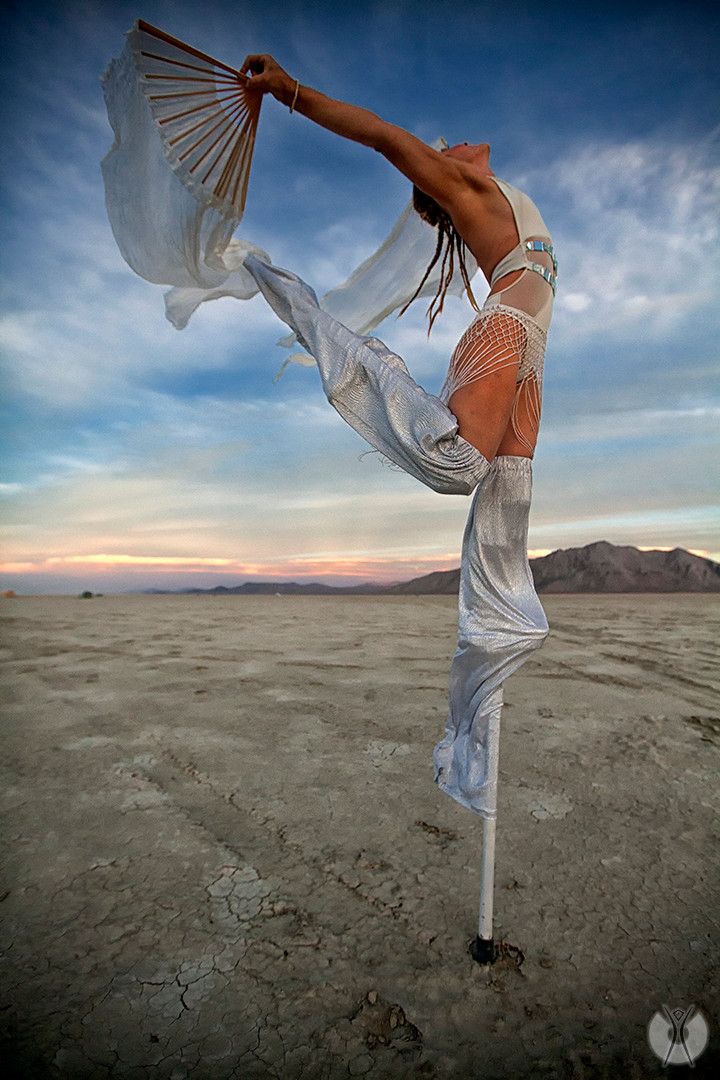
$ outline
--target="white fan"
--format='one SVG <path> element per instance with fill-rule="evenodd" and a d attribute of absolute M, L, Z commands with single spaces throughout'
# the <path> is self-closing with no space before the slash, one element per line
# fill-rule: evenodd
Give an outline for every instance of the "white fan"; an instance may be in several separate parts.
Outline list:
<path fill-rule="evenodd" d="M 239 219 L 243 216 L 262 95 L 256 92 L 246 92 L 249 77 L 142 20 L 138 20 L 130 34 L 141 85 L 161 137 L 165 154 L 175 172 L 194 195 L 225 213 Z"/>

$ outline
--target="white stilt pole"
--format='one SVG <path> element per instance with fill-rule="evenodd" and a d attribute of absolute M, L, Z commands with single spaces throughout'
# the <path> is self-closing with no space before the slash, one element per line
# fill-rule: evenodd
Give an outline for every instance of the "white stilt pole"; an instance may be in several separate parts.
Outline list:
<path fill-rule="evenodd" d="M 474 959 L 481 964 L 493 963 L 497 955 L 493 934 L 493 914 L 498 767 L 499 759 L 500 721 L 503 699 L 502 685 L 490 695 L 486 704 L 488 710 L 487 731 L 487 811 L 491 816 L 483 817 L 483 834 L 480 876 L 480 904 L 477 936 L 472 946 L 471 952 Z"/>

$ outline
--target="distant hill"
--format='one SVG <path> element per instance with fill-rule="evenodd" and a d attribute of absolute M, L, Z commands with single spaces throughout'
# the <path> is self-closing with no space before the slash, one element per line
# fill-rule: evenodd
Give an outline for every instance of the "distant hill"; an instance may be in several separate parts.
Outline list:
<path fill-rule="evenodd" d="M 641 551 L 632 546 L 617 546 L 605 541 L 598 541 L 579 548 L 559 549 L 546 556 L 530 560 L 537 591 L 541 593 L 570 593 L 585 592 L 608 593 L 631 592 L 720 592 L 720 563 L 693 554 L 681 548 L 675 548 L 670 551 Z"/>
<path fill-rule="evenodd" d="M 457 594 L 459 590 L 460 568 L 447 571 L 438 571 L 401 583 L 386 587 L 384 591 L 389 594 L 432 595 L 450 595 Z"/>
<path fill-rule="evenodd" d="M 632 546 L 618 546 L 606 541 L 597 541 L 579 548 L 558 549 L 547 555 L 529 560 L 537 593 L 715 592 L 720 592 L 720 564 L 678 548 L 668 551 L 642 551 Z M 398 594 L 457 594 L 460 570 L 456 569 L 427 575 L 388 588 L 386 592 Z"/>
<path fill-rule="evenodd" d="M 579 548 L 558 549 L 545 556 L 531 559 L 530 565 L 538 593 L 629 593 L 720 592 L 720 564 L 682 549 L 641 551 L 633 546 L 618 546 L 606 541 L 597 541 Z M 448 571 L 435 572 L 401 583 L 389 586 L 373 584 L 339 587 L 316 583 L 247 582 L 237 586 L 217 586 L 211 589 L 174 590 L 183 594 L 236 595 L 280 594 L 285 595 L 456 595 L 459 590 L 460 568 Z M 166 590 L 145 590 L 153 594 L 163 594 Z"/>

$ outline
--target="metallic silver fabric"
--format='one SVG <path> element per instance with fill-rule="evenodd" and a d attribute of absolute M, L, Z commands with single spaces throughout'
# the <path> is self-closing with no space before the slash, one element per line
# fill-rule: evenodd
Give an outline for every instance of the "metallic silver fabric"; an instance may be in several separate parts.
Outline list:
<path fill-rule="evenodd" d="M 326 396 L 338 413 L 378 451 L 438 493 L 474 494 L 462 544 L 458 647 L 451 665 L 448 718 L 444 736 L 434 749 L 435 780 L 439 787 L 463 806 L 488 819 L 496 815 L 497 734 L 488 736 L 490 726 L 496 731 L 502 700 L 502 683 L 544 642 L 549 627 L 533 585 L 527 554 L 527 534 L 532 482 L 531 459 L 500 455 L 491 462 L 458 434 L 457 420 L 440 398 L 427 393 L 412 379 L 402 359 L 387 348 L 379 339 L 355 334 L 319 307 L 314 291 L 297 276 L 250 253 L 244 264 L 272 308 L 317 362 Z"/>
<path fill-rule="evenodd" d="M 543 643 L 549 632 L 546 616 L 536 593 L 527 554 L 528 519 L 532 492 L 532 459 L 518 456 L 500 455 L 493 460 L 490 471 L 474 494 L 464 533 L 460 577 L 458 646 L 451 664 L 448 718 L 443 739 L 436 745 L 433 756 L 438 786 L 463 806 L 487 818 L 496 816 L 496 774 L 498 725 L 490 723 L 494 713 L 499 717 L 503 701 L 502 685 Z"/>

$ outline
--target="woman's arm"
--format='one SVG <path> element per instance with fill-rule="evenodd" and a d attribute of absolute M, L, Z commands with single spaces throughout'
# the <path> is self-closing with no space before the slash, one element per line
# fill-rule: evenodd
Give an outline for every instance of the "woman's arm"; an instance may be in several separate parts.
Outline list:
<path fill-rule="evenodd" d="M 294 109 L 316 123 L 337 134 L 368 146 L 373 147 L 385 122 L 377 115 L 365 109 L 335 100 L 308 86 L 300 85 L 295 97 L 296 80 L 289 76 L 272 57 L 266 54 L 248 56 L 241 70 L 248 68 L 255 73 L 247 86 L 262 93 L 269 92 L 283 104 L 290 106 L 295 99 Z"/>
<path fill-rule="evenodd" d="M 332 98 L 308 86 L 298 85 L 269 54 L 254 54 L 247 57 L 240 71 L 255 73 L 247 85 L 262 93 L 268 92 L 288 107 L 295 101 L 294 110 L 316 123 L 337 134 L 372 148 L 381 153 L 409 179 L 447 210 L 455 204 L 462 191 L 466 191 L 472 177 L 465 163 L 444 156 L 402 128 L 387 122 L 373 112 Z"/>

